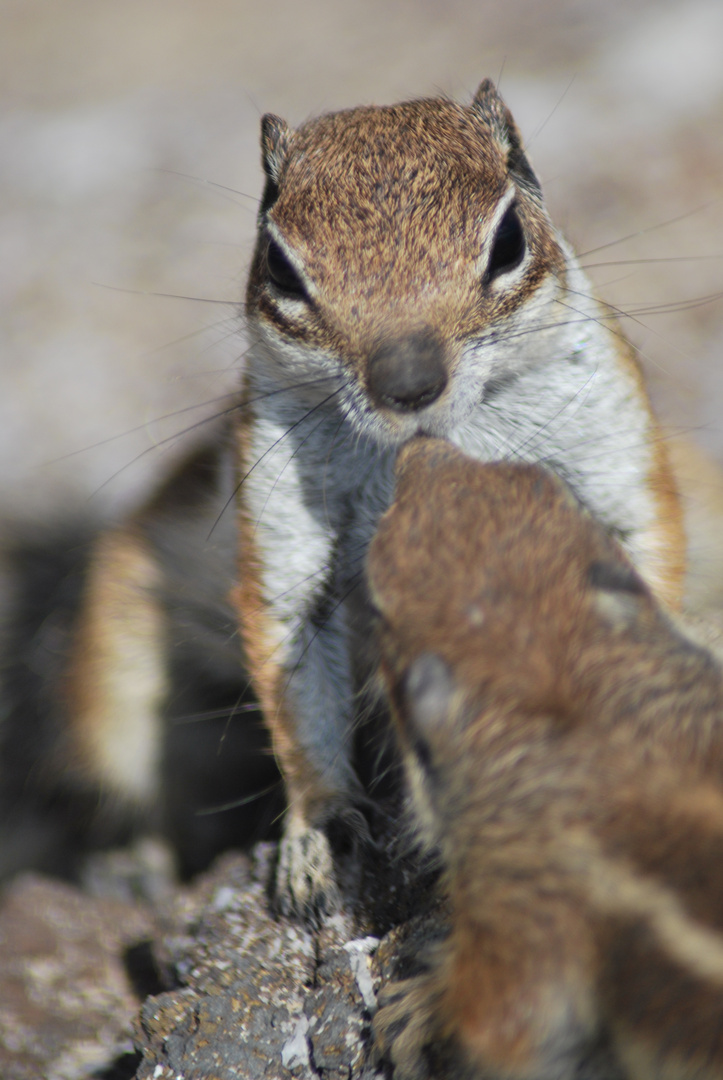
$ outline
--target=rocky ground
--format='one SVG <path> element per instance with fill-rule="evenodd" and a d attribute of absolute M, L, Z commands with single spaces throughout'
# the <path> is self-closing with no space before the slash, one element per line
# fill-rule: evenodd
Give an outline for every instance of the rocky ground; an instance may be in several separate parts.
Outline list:
<path fill-rule="evenodd" d="M 350 897 L 346 909 L 313 928 L 273 916 L 268 900 L 275 850 L 272 844 L 259 845 L 248 855 L 228 854 L 190 886 L 179 886 L 158 871 L 163 861 L 163 846 L 147 841 L 135 848 L 93 858 L 81 888 L 35 875 L 20 875 L 6 891 L 0 910 L 0 1072 L 5 1080 L 172 1080 L 285 1080 L 383 1080 L 387 1068 L 374 1060 L 370 1032 L 380 987 L 405 969 L 443 925 L 443 916 L 430 905 L 429 876 L 420 884 L 413 861 L 393 859 L 382 872 L 379 859 L 361 878 L 363 904 Z"/>

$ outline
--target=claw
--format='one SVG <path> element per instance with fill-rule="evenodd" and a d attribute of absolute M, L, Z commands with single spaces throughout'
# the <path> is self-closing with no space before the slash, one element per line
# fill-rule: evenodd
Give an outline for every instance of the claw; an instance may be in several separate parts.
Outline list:
<path fill-rule="evenodd" d="M 320 829 L 310 828 L 297 834 L 285 837 L 280 841 L 275 883 L 274 907 L 279 913 L 287 917 L 295 917 L 312 926 L 318 926 L 325 916 L 339 909 L 340 897 L 335 878 L 331 850 L 326 836 Z"/>

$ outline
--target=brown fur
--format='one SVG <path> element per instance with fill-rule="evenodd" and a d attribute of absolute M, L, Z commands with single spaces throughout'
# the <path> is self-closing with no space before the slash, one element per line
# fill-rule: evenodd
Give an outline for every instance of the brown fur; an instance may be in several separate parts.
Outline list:
<path fill-rule="evenodd" d="M 485 324 L 502 318 L 520 302 L 517 295 L 482 297 L 474 270 L 485 238 L 485 222 L 510 183 L 504 135 L 475 120 L 475 109 L 444 99 L 427 99 L 386 107 L 363 107 L 320 117 L 294 131 L 286 130 L 284 164 L 279 176 L 281 193 L 274 207 L 273 221 L 302 261 L 333 320 L 324 319 L 322 310 L 294 326 L 295 336 L 333 349 L 355 364 L 362 364 L 372 342 L 385 335 L 389 323 L 396 328 L 426 322 L 439 327 L 450 340 L 463 341 Z M 525 289 L 533 289 L 551 271 L 564 276 L 564 259 L 554 240 L 538 192 L 526 191 L 520 200 L 535 257 L 535 277 L 525 282 Z M 262 290 L 264 247 L 259 245 L 252 268 L 248 299 L 253 308 L 263 296 L 272 320 L 277 307 Z M 397 247 L 389 244 L 388 222 L 411 214 Z M 364 242 L 345 246 L 343 266 L 338 261 L 339 237 L 364 237 Z M 454 183 L 444 184 L 444 175 L 454 176 Z"/>
<path fill-rule="evenodd" d="M 611 1040 L 618 1067 L 634 1078 L 723 1076 L 723 787 L 723 681 L 717 661 L 676 629 L 616 544 L 580 507 L 562 483 L 536 466 L 479 465 L 437 440 L 414 440 L 400 455 L 396 501 L 382 521 L 367 562 L 372 596 L 380 614 L 383 661 L 411 786 L 413 812 L 425 841 L 439 847 L 452 912 L 450 936 L 431 957 L 429 972 L 391 988 L 375 1021 L 376 1038 L 403 1078 L 425 1077 L 441 1045 L 452 1063 L 471 1076 L 561 1079 L 572 1075 L 599 1040 Z"/>

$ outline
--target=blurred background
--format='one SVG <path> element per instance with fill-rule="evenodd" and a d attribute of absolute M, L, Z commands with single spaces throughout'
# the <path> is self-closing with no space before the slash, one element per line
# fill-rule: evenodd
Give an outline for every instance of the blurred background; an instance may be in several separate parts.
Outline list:
<path fill-rule="evenodd" d="M 201 421 L 236 383 L 245 342 L 236 304 L 242 294 L 261 185 L 258 146 L 259 115 L 273 110 L 295 124 L 322 110 L 444 92 L 466 101 L 486 74 L 495 78 L 520 125 L 555 219 L 582 253 L 605 298 L 631 315 L 626 329 L 642 351 L 659 411 L 671 429 L 689 431 L 723 462 L 723 301 L 711 297 L 723 290 L 723 11 L 720 0 L 367 0 L 122 0 L 0 0 L 0 519 L 25 521 L 79 511 L 103 517 L 119 514 L 142 496 L 183 445 L 170 436 Z"/>

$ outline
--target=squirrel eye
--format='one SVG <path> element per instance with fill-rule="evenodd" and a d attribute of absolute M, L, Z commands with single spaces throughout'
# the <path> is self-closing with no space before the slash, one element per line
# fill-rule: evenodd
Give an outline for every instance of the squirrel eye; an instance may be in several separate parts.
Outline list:
<path fill-rule="evenodd" d="M 266 267 L 269 279 L 276 289 L 283 293 L 288 297 L 298 299 L 307 299 L 307 294 L 303 281 L 278 244 L 270 239 L 266 252 Z"/>
<path fill-rule="evenodd" d="M 517 267 L 523 259 L 526 249 L 525 235 L 516 209 L 513 204 L 508 209 L 499 225 L 494 241 L 485 277 L 488 281 Z"/>

